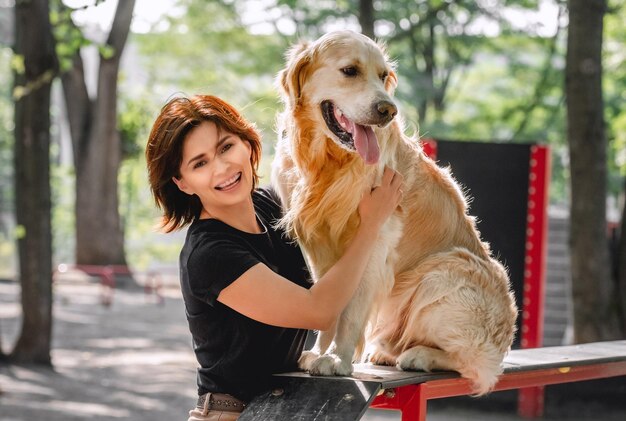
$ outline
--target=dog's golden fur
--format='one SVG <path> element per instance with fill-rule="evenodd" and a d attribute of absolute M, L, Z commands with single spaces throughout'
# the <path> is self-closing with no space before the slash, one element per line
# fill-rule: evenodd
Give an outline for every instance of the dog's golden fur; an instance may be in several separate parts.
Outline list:
<path fill-rule="evenodd" d="M 488 245 L 481 241 L 473 217 L 468 215 L 466 199 L 448 170 L 439 167 L 423 153 L 417 141 L 404 135 L 391 98 L 397 79 L 383 49 L 366 37 L 347 30 L 328 34 L 311 44 L 300 44 L 289 52 L 285 69 L 278 75 L 286 109 L 279 118 L 279 140 L 273 165 L 272 178 L 287 211 L 282 222 L 303 247 L 315 278 L 324 274 L 341 256 L 359 223 L 357 208 L 363 193 L 379 180 L 386 164 L 404 176 L 404 196 L 400 207 L 384 226 L 360 287 L 332 330 L 321 332 L 314 350 L 303 355 L 300 366 L 316 374 L 345 375 L 352 371 L 352 359 L 358 357 L 365 338 L 372 363 L 397 364 L 402 369 L 440 369 L 455 370 L 472 380 L 477 394 L 487 393 L 496 382 L 502 360 L 514 338 L 516 310 L 506 271 L 491 255 Z M 349 119 L 362 127 L 372 126 L 381 150 L 377 164 L 367 165 L 360 154 L 343 144 L 324 119 L 321 109 L 322 101 L 329 101 Z"/>

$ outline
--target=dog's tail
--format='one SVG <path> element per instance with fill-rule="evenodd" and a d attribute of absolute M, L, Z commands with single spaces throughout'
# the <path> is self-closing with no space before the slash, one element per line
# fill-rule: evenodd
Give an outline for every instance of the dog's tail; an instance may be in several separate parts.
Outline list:
<path fill-rule="evenodd" d="M 460 358 L 458 370 L 462 377 L 466 378 L 472 382 L 472 396 L 478 397 L 486 394 L 492 391 L 496 384 L 499 376 L 503 372 L 502 361 L 504 355 L 493 347 L 483 345 L 478 349 L 465 351 L 465 355 Z"/>

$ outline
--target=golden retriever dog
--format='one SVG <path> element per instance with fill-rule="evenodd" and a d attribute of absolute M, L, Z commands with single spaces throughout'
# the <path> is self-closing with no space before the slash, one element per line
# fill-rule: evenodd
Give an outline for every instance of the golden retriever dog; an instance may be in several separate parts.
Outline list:
<path fill-rule="evenodd" d="M 352 362 L 360 359 L 366 343 L 369 350 L 369 360 L 375 364 L 395 365 L 402 370 L 454 370 L 471 380 L 476 395 L 490 392 L 502 370 L 501 363 L 514 338 L 517 311 L 505 268 L 491 256 L 489 246 L 481 240 L 473 217 L 469 216 L 466 198 L 447 169 L 441 168 L 423 153 L 417 140 L 404 135 L 392 96 L 397 84 L 397 78 L 382 48 L 367 37 L 351 31 L 339 31 L 326 34 L 316 41 L 295 46 L 288 52 L 286 67 L 277 75 L 285 107 L 278 120 L 279 138 L 272 168 L 272 182 L 281 196 L 285 212 L 282 222 L 304 250 L 314 278 L 322 276 L 343 254 L 359 223 L 358 205 L 363 194 L 379 181 L 386 165 L 400 172 L 404 179 L 404 194 L 400 207 L 385 224 L 358 291 L 331 330 L 319 333 L 315 347 L 301 356 L 300 367 L 316 375 L 350 375 L 353 369 Z"/>

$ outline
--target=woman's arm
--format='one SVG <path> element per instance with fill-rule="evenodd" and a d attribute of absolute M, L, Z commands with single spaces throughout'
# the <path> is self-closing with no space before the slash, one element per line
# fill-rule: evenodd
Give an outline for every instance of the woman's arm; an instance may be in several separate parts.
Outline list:
<path fill-rule="evenodd" d="M 358 286 L 375 245 L 381 227 L 398 205 L 401 197 L 401 176 L 386 167 L 381 185 L 365 195 L 359 206 L 361 222 L 355 235 L 342 257 L 308 290 L 291 282 L 272 271 L 265 264 L 257 264 L 243 274 L 219 294 L 218 301 L 251 318 L 264 323 L 278 326 L 287 327 L 324 330 L 328 329 L 348 303 Z"/>

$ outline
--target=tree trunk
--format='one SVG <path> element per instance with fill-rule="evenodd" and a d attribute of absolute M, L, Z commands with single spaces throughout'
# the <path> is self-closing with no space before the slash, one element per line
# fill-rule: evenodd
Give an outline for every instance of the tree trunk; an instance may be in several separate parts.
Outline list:
<path fill-rule="evenodd" d="M 50 364 L 52 320 L 52 260 L 50 162 L 49 152 L 50 140 L 50 101 L 51 83 L 57 66 L 49 16 L 49 5 L 47 0 L 33 0 L 26 2 L 17 2 L 15 6 L 16 26 L 15 53 L 24 57 L 24 73 L 15 73 L 15 83 L 17 95 L 15 102 L 15 152 L 14 156 L 16 209 L 16 221 L 19 228 L 18 235 L 19 273 L 21 283 L 23 318 L 21 333 L 11 356 L 11 360 L 23 363 L 33 363 Z"/>
<path fill-rule="evenodd" d="M 373 0 L 359 0 L 359 21 L 361 28 L 361 32 L 372 39 L 375 39 L 374 24 L 375 20 L 374 17 L 374 13 Z"/>
<path fill-rule="evenodd" d="M 570 238 L 574 312 L 574 341 L 580 343 L 615 338 L 617 334 L 617 326 L 614 308 L 610 306 L 612 290 L 606 216 L 607 166 L 607 146 L 603 116 L 602 75 L 601 53 L 602 45 L 603 18 L 606 8 L 606 0 L 569 0 L 569 30 L 567 43 L 566 70 L 567 132 L 570 156 L 571 184 L 571 211 Z"/>
<path fill-rule="evenodd" d="M 626 197 L 624 203 L 624 207 L 622 212 L 617 253 L 616 257 L 617 259 L 617 283 L 619 291 L 619 295 L 618 299 L 621 312 L 621 319 L 622 337 L 626 337 Z M 626 178 L 624 181 L 624 192 L 626 192 Z"/>
<path fill-rule="evenodd" d="M 79 55 L 75 58 L 73 68 L 63 78 L 64 94 L 69 115 L 76 172 L 76 263 L 81 264 L 94 264 L 99 265 L 116 264 L 125 265 L 124 235 L 120 219 L 118 205 L 118 172 L 121 161 L 121 143 L 117 128 L 117 83 L 120 60 L 129 32 L 135 0 L 127 0 L 118 4 L 111 31 L 106 44 L 113 48 L 113 55 L 105 57 L 101 55 L 98 75 L 97 96 L 93 101 L 88 97 L 85 84 L 83 64 Z"/>

